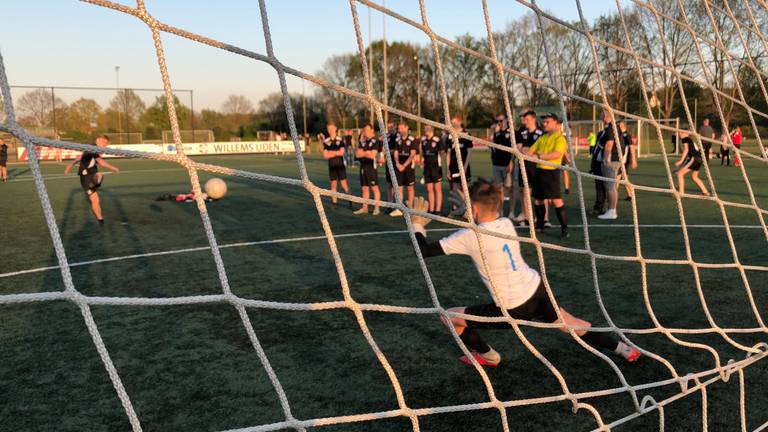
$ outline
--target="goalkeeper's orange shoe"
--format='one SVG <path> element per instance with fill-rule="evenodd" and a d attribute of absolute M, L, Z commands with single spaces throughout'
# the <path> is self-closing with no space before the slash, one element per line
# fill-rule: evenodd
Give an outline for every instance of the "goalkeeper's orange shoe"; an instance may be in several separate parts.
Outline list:
<path fill-rule="evenodd" d="M 489 359 L 484 357 L 480 354 L 474 351 L 470 352 L 477 362 L 482 366 L 495 367 L 499 364 L 501 359 L 496 352 L 496 359 Z M 459 358 L 460 361 L 468 365 L 472 365 L 471 360 L 465 355 Z"/>

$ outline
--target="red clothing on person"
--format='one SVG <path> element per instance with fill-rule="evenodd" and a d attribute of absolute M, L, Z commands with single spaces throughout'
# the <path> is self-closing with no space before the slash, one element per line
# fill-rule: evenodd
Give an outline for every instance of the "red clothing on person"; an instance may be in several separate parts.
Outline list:
<path fill-rule="evenodd" d="M 732 135 L 731 137 L 734 145 L 741 145 L 742 141 L 742 133 L 740 130 L 736 130 Z"/>

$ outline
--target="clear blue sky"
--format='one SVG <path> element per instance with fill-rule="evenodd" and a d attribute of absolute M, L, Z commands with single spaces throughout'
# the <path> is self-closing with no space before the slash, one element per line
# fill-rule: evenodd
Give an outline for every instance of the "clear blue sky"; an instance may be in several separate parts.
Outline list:
<path fill-rule="evenodd" d="M 120 87 L 162 87 L 149 29 L 136 18 L 76 0 L 14 0 L 3 4 L 3 23 L 0 27 L 0 46 L 12 84 L 56 86 L 116 86 L 115 66 L 120 66 Z M 350 8 L 347 0 L 268 0 L 267 5 L 276 55 L 286 64 L 309 73 L 316 73 L 328 56 L 357 50 Z M 163 40 L 173 86 L 195 90 L 195 110 L 206 107 L 218 108 L 230 93 L 247 95 L 254 103 L 267 94 L 278 90 L 277 75 L 268 65 L 164 34 Z M 260 53 L 266 53 L 257 0 L 145 0 L 150 13 L 163 22 Z M 465 33 L 484 37 L 485 29 L 480 0 L 426 0 L 429 22 L 437 33 L 450 38 Z M 488 0 L 494 29 L 503 29 L 512 20 L 529 11 L 513 0 Z M 386 30 L 388 40 L 405 40 L 424 44 L 429 41 L 423 33 L 388 17 Z M 539 0 L 540 7 L 553 11 L 564 20 L 578 19 L 575 0 Z M 387 0 L 386 6 L 414 20 L 421 19 L 417 0 Z M 590 19 L 615 9 L 615 2 L 603 0 L 582 0 L 586 16 Z M 105 105 L 109 94 L 70 91 L 59 94 L 67 103 L 79 97 L 92 97 Z M 371 32 L 374 39 L 380 39 L 382 34 L 382 15 L 373 11 Z M 368 36 L 368 8 L 358 4 L 365 40 Z M 289 79 L 290 91 L 301 92 L 301 80 Z M 181 101 L 188 103 L 187 96 L 180 94 Z M 132 0 L 121 0 L 132 7 Z M 156 95 L 143 94 L 148 100 Z M 14 91 L 15 98 L 23 91 Z"/>

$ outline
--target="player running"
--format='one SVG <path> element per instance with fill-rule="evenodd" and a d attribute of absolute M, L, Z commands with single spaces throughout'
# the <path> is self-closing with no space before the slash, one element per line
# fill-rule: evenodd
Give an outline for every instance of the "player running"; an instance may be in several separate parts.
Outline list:
<path fill-rule="evenodd" d="M 78 173 L 80 180 L 81 186 L 86 193 L 90 203 L 92 212 L 96 218 L 100 225 L 104 225 L 98 190 L 101 186 L 103 181 L 103 175 L 97 171 L 100 165 L 118 174 L 119 169 L 105 161 L 100 153 L 90 152 L 83 152 L 73 163 L 66 166 L 64 173 L 68 174 L 71 170 L 73 166 L 79 163 Z M 104 134 L 96 138 L 95 145 L 99 147 L 107 147 L 110 141 L 109 137 Z"/>
<path fill-rule="evenodd" d="M 569 237 L 567 218 L 567 213 L 561 193 L 561 176 L 560 169 L 555 166 L 537 163 L 533 186 L 533 195 L 535 204 L 536 228 L 538 232 L 544 232 L 545 222 L 546 205 L 548 201 L 554 205 L 556 214 L 561 226 L 561 238 Z M 547 113 L 541 117 L 546 134 L 541 137 L 527 150 L 527 154 L 538 159 L 555 164 L 560 165 L 567 150 L 567 142 L 560 129 L 560 120 L 555 113 Z"/>
<path fill-rule="evenodd" d="M 401 121 L 398 125 L 398 132 L 396 137 L 394 157 L 393 158 L 395 165 L 396 177 L 401 198 L 403 198 L 404 189 L 406 186 L 408 195 L 407 202 L 408 206 L 412 205 L 414 197 L 415 173 L 415 161 L 418 150 L 418 145 L 415 139 L 409 132 L 409 127 L 405 122 Z M 399 209 L 394 209 L 389 215 L 394 217 L 403 215 Z"/>
<path fill-rule="evenodd" d="M 679 135 L 682 149 L 681 159 L 674 165 L 680 169 L 677 171 L 678 189 L 680 194 L 684 194 L 685 175 L 690 171 L 693 182 L 699 187 L 703 195 L 710 196 L 706 187 L 699 177 L 699 171 L 703 163 L 701 150 L 693 141 L 689 136 L 688 131 L 680 131 Z"/>
<path fill-rule="evenodd" d="M 516 132 L 516 141 L 520 152 L 525 154 L 530 148 L 544 133 L 537 125 L 537 120 L 535 111 L 529 109 L 525 109 L 520 116 L 523 124 Z M 530 188 L 525 188 L 523 180 L 523 172 L 521 169 L 518 179 L 518 184 L 522 191 L 522 204 L 523 210 L 521 214 L 514 218 L 514 221 L 521 223 L 521 226 L 531 225 L 533 218 L 529 211 L 530 193 Z M 536 172 L 536 162 L 525 160 L 524 165 L 525 174 L 527 178 L 529 186 L 533 185 Z"/>
<path fill-rule="evenodd" d="M 322 144 L 323 148 L 323 157 L 328 161 L 329 177 L 331 184 L 331 190 L 336 193 L 339 181 L 344 192 L 348 194 L 349 190 L 347 179 L 345 155 L 346 150 L 343 138 L 337 134 L 337 127 L 333 122 L 329 122 L 326 128 L 329 136 L 327 138 L 323 133 L 318 134 L 318 138 Z M 334 208 L 337 202 L 337 197 L 332 194 L 331 199 Z M 349 204 L 351 208 L 351 202 Z"/>
<path fill-rule="evenodd" d="M 381 150 L 382 145 L 376 138 L 372 125 L 365 125 L 360 140 L 358 147 L 356 148 L 355 155 L 360 164 L 360 182 L 362 190 L 362 197 L 367 200 L 372 189 L 376 203 L 373 211 L 373 215 L 379 215 L 380 211 L 378 202 L 382 199 L 378 185 L 377 166 L 378 154 Z M 354 214 L 368 214 L 368 204 L 366 201 L 359 210 L 355 211 Z"/>
<path fill-rule="evenodd" d="M 564 308 L 559 309 L 564 320 L 560 321 L 543 285 L 539 273 L 526 264 L 521 255 L 519 242 L 481 233 L 486 260 L 484 264 L 476 233 L 469 229 L 463 229 L 433 244 L 427 241 L 425 227 L 431 220 L 414 214 L 412 218 L 417 240 L 422 254 L 425 258 L 446 255 L 458 254 L 470 256 L 483 283 L 493 294 L 493 285 L 497 290 L 496 303 L 451 308 L 448 312 L 486 317 L 502 317 L 501 307 L 506 309 L 511 318 L 561 324 L 559 331 L 568 332 L 567 326 L 589 328 L 591 323 L 571 316 Z M 473 216 L 480 227 L 509 236 L 517 236 L 512 220 L 498 216 L 501 194 L 494 182 L 479 178 L 470 188 Z M 479 364 L 486 366 L 498 366 L 502 356 L 481 338 L 478 329 L 511 329 L 510 324 L 505 322 L 482 322 L 453 316 L 450 323 Z M 573 331 L 594 348 L 613 352 L 630 362 L 636 361 L 642 355 L 637 349 L 629 346 L 609 334 L 581 329 Z M 426 211 L 427 204 L 422 198 L 418 198 L 414 210 Z M 459 359 L 465 363 L 472 364 L 465 355 Z M 453 193 L 459 199 L 461 194 Z"/>

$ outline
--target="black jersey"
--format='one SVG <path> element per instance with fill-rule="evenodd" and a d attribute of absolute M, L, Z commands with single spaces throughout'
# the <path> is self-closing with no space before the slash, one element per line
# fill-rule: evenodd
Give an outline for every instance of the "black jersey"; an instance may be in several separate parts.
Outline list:
<path fill-rule="evenodd" d="M 600 161 L 605 161 L 620 162 L 618 147 L 622 144 L 614 138 L 614 125 L 609 123 L 598 135 L 596 145 L 593 155 L 593 159 Z M 608 141 L 613 141 L 613 145 L 610 154 L 605 154 L 605 148 Z"/>
<path fill-rule="evenodd" d="M 491 147 L 491 161 L 494 166 L 507 166 L 510 164 L 512 157 L 512 153 L 507 151 L 498 149 Z M 492 141 L 496 144 L 511 148 L 512 146 L 511 134 L 508 128 L 504 129 L 501 129 L 494 132 Z"/>
<path fill-rule="evenodd" d="M 396 137 L 396 148 L 398 152 L 398 162 L 402 164 L 406 162 L 409 158 L 411 154 L 411 151 L 418 151 L 418 145 L 414 137 L 410 134 L 404 137 L 398 133 Z"/>
<path fill-rule="evenodd" d="M 621 136 L 622 148 L 623 154 L 624 152 L 625 160 L 629 163 L 631 163 L 631 154 L 630 147 L 632 144 L 632 138 L 629 132 L 628 131 L 624 132 L 620 132 Z"/>
<path fill-rule="evenodd" d="M 375 137 L 370 138 L 362 138 L 359 143 L 358 149 L 368 152 L 369 151 L 375 151 L 380 152 L 382 149 L 382 143 Z M 376 160 L 366 157 L 362 157 L 358 159 L 362 165 L 369 166 L 375 166 Z"/>
<path fill-rule="evenodd" d="M 544 133 L 541 129 L 537 127 L 532 131 L 523 126 L 517 129 L 516 134 L 516 138 L 517 144 L 521 145 L 525 149 L 530 148 Z"/>
<path fill-rule="evenodd" d="M 4 143 L 2 144 L 0 144 L 0 160 L 7 160 L 8 156 L 8 146 Z"/>
<path fill-rule="evenodd" d="M 422 136 L 420 140 L 420 148 L 425 166 L 441 166 L 440 154 L 444 149 L 440 137 L 433 135 L 432 137 Z"/>
<path fill-rule="evenodd" d="M 397 149 L 397 138 L 398 134 L 396 133 L 390 133 L 392 134 L 387 134 L 387 141 L 389 149 L 390 154 L 394 162 L 394 154 Z"/>
<path fill-rule="evenodd" d="M 337 151 L 345 148 L 345 143 L 343 138 L 337 135 L 335 138 L 327 137 L 323 140 L 323 150 L 333 151 Z M 336 156 L 329 159 L 328 160 L 329 167 L 337 167 L 344 166 L 344 156 Z"/>
<path fill-rule="evenodd" d="M 450 151 L 450 163 L 449 168 L 453 172 L 458 172 L 458 162 L 455 149 L 453 142 L 452 136 L 448 136 L 447 141 Z M 473 147 L 473 143 L 471 140 L 464 138 L 459 138 L 459 147 L 462 160 L 462 163 L 466 163 L 467 158 L 469 149 Z"/>
<path fill-rule="evenodd" d="M 685 137 L 681 139 L 681 145 L 687 145 L 688 152 L 686 157 L 700 159 L 702 158 L 701 150 L 690 137 Z"/>
<path fill-rule="evenodd" d="M 97 153 L 89 152 L 83 152 L 81 156 L 79 168 L 78 173 L 81 176 L 87 176 L 95 174 L 98 172 L 98 166 L 97 159 L 102 158 L 101 154 Z"/>

